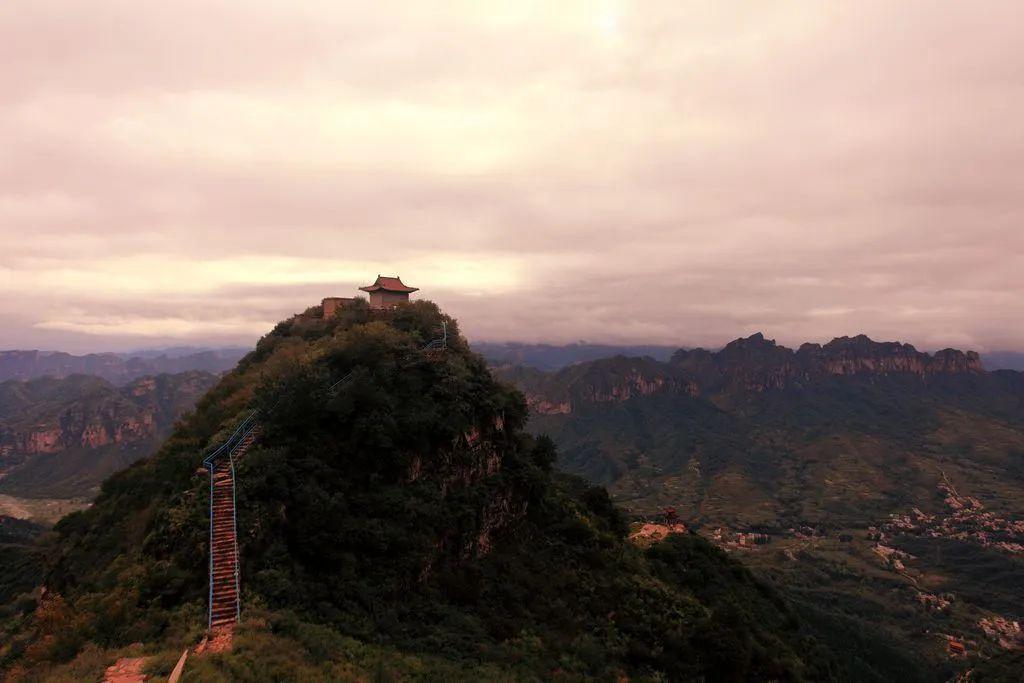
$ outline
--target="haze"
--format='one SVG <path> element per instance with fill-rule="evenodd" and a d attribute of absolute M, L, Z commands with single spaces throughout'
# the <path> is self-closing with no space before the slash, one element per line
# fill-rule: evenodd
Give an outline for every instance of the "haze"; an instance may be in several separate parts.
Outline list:
<path fill-rule="evenodd" d="M 0 348 L 119 349 L 170 343 L 251 343 L 280 319 L 329 295 L 350 296 L 379 273 L 399 275 L 458 318 L 473 339 L 712 345 L 759 330 L 787 345 L 859 333 L 927 348 L 1024 349 L 1024 50 L 1020 3 L 901 2 L 788 3 L 624 2 L 293 2 L 8 0 L 0 12 Z"/>

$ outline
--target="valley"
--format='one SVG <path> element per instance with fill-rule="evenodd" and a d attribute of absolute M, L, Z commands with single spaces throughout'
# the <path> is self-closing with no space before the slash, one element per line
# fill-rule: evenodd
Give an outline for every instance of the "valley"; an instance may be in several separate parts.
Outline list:
<path fill-rule="evenodd" d="M 195 404 L 218 379 L 212 374 L 194 370 L 181 373 L 139 377 L 119 387 L 98 376 L 74 375 L 65 378 L 43 377 L 25 381 L 11 380 L 0 383 L 0 493 L 23 499 L 91 499 L 107 476 L 152 453 L 171 430 L 176 419 Z"/>
<path fill-rule="evenodd" d="M 0 493 L 0 517 L 7 517 L 19 520 L 25 520 L 45 526 L 51 526 L 68 514 L 87 508 L 89 501 L 77 499 L 49 498 L 20 498 Z"/>
<path fill-rule="evenodd" d="M 1020 627 L 1024 566 L 1024 383 L 1016 372 L 985 372 L 975 355 L 949 350 L 931 356 L 900 344 L 878 344 L 862 337 L 789 351 L 758 334 L 714 352 L 680 350 L 666 360 L 620 356 L 579 363 L 551 371 L 505 364 L 492 372 L 521 389 L 530 411 L 528 431 L 552 436 L 558 449 L 555 467 L 607 487 L 627 517 L 619 519 L 584 484 L 570 477 L 558 484 L 616 526 L 630 521 L 629 544 L 650 555 L 680 544 L 709 543 L 770 586 L 823 648 L 813 666 L 852 645 L 842 662 L 843 680 L 942 680 L 987 666 L 1003 671 L 1005 659 L 1024 651 Z M 357 310 L 328 327 L 309 311 L 282 325 L 202 402 L 199 416 L 184 412 L 216 381 L 203 373 L 140 378 L 121 387 L 83 376 L 1 384 L 7 477 L 0 479 L 0 496 L 0 513 L 13 525 L 2 570 L 13 592 L 25 590 L 38 578 L 42 559 L 32 539 L 67 513 L 83 510 L 57 526 L 60 536 L 76 535 L 84 519 L 111 514 L 111 501 L 145 510 L 141 490 L 160 485 L 145 472 L 177 462 L 179 486 L 193 467 L 195 438 L 180 431 L 187 425 L 213 435 L 224 418 L 254 394 L 278 407 L 285 391 L 296 406 L 267 423 L 268 439 L 287 445 L 316 471 L 327 472 L 293 436 L 327 428 L 304 393 L 321 370 L 290 370 L 289 359 L 303 356 L 331 364 L 346 356 L 317 336 L 361 318 Z M 517 501 L 517 489 L 495 490 L 497 497 L 474 513 L 481 527 L 456 521 L 449 509 L 437 526 L 439 548 L 421 555 L 427 571 L 462 571 L 454 557 L 489 563 L 493 546 L 512 552 L 502 528 L 516 528 L 531 504 Z M 407 489 L 430 475 L 420 454 L 407 464 L 395 464 L 404 483 L 370 494 L 345 490 L 346 530 L 364 540 L 334 557 L 375 571 L 391 562 L 356 525 L 360 504 L 377 510 L 366 522 L 380 525 L 393 499 L 427 511 L 434 504 Z M 282 525 L 269 501 L 283 492 L 267 477 L 292 478 L 258 448 L 240 470 L 251 479 L 241 490 L 240 524 L 251 530 L 246 552 L 268 552 L 277 543 L 266 529 Z M 195 509 L 201 487 L 157 513 L 153 547 L 192 547 L 181 559 L 158 550 L 146 572 L 193 557 L 204 529 Z M 442 498 L 466 513 L 470 498 L 449 498 L 449 487 L 473 486 L 498 472 L 499 451 L 488 445 L 486 462 L 435 460 Z M 167 453 L 113 478 L 98 512 L 86 502 L 103 472 L 121 470 L 170 431 L 168 418 L 184 413 Z M 299 561 L 309 573 L 324 560 L 294 547 L 289 563 L 269 556 L 248 567 L 262 596 L 275 596 L 277 572 Z M 473 427 L 460 437 L 475 453 L 483 438 L 498 438 L 517 408 L 505 397 L 502 419 Z M 289 497 L 291 513 L 329 545 L 341 543 L 301 502 L 308 483 Z M 60 571 L 89 576 L 95 550 L 70 548 Z M 242 621 L 238 642 L 267 637 L 261 627 Z M 405 414 L 391 401 L 386 411 L 359 425 L 375 434 L 383 415 Z M 410 541 L 423 533 L 398 520 L 391 532 Z M 362 409 L 383 398 L 361 384 Z M 56 489 L 78 498 L 34 497 Z M 141 662 L 138 648 L 123 650 L 129 661 Z M 275 623 L 282 617 L 271 610 L 259 618 Z M 418 649 L 423 633 L 405 642 Z M 119 460 L 103 459 L 115 447 Z M 288 536 L 287 524 L 273 534 Z"/>
<path fill-rule="evenodd" d="M 790 350 L 756 335 L 731 343 L 719 352 L 679 351 L 667 363 L 649 358 L 617 357 L 574 365 L 554 372 L 505 367 L 496 370 L 523 390 L 533 410 L 530 430 L 551 435 L 561 450 L 561 467 L 604 485 L 638 522 L 658 523 L 669 508 L 683 525 L 737 557 L 789 597 L 834 642 L 856 639 L 862 676 L 869 680 L 877 663 L 906 672 L 904 680 L 933 680 L 972 658 L 986 659 L 1024 650 L 1016 625 L 1024 618 L 1024 546 L 1024 378 L 1014 371 L 985 372 L 973 354 L 949 350 L 932 355 L 901 344 L 880 344 L 861 336 Z"/>

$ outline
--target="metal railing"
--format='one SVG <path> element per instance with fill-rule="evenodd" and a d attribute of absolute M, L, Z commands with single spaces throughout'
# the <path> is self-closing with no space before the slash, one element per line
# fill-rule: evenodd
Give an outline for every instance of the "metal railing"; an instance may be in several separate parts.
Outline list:
<path fill-rule="evenodd" d="M 254 409 L 242 422 L 222 445 L 213 452 L 204 458 L 203 465 L 209 468 L 215 460 L 234 449 L 248 434 L 257 423 L 257 418 L 259 414 L 259 409 Z"/>

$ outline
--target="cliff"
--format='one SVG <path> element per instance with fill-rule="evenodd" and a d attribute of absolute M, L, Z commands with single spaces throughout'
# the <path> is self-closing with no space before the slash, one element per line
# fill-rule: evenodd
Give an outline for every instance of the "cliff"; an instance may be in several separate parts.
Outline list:
<path fill-rule="evenodd" d="M 194 371 L 179 374 L 139 378 L 119 388 L 101 378 L 78 375 L 62 379 L 42 378 L 25 382 L 11 381 L 0 383 L 0 491 L 13 494 L 52 497 L 83 496 L 110 474 L 152 451 L 169 432 L 175 419 L 191 407 L 215 383 L 216 378 L 208 373 Z"/>
<path fill-rule="evenodd" d="M 747 338 L 733 341 L 716 354 L 699 349 L 689 351 L 679 350 L 669 362 L 698 376 L 707 390 L 722 388 L 761 391 L 808 385 L 828 378 L 856 376 L 866 378 L 893 375 L 909 375 L 924 378 L 935 374 L 984 373 L 978 353 L 946 349 L 933 354 L 917 351 L 912 345 L 893 342 L 876 342 L 863 335 L 837 338 L 824 345 L 806 343 L 795 352 L 758 333 Z"/>
<path fill-rule="evenodd" d="M 627 400 L 656 393 L 712 397 L 733 401 L 752 393 L 807 387 L 837 378 L 864 380 L 894 376 L 913 377 L 926 381 L 937 376 L 985 374 L 978 353 L 947 349 L 931 354 L 920 352 L 908 344 L 875 342 L 865 336 L 837 338 L 824 345 L 804 344 L 796 352 L 758 334 L 731 342 L 716 353 L 703 349 L 679 350 L 665 363 L 646 357 L 617 357 L 582 363 L 551 373 L 504 367 L 495 370 L 499 375 L 514 382 L 525 391 L 531 409 L 537 414 L 547 415 L 568 414 L 586 405 Z"/>

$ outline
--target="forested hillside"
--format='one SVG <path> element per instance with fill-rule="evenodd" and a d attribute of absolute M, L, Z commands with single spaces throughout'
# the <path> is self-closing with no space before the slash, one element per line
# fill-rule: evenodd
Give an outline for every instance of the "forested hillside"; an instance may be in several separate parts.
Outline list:
<path fill-rule="evenodd" d="M 91 498 L 106 477 L 142 457 L 152 454 L 171 431 L 175 420 L 192 406 L 217 381 L 215 376 L 205 372 L 192 371 L 183 373 L 140 378 L 119 387 L 97 376 L 75 375 L 62 379 L 47 377 L 26 381 L 12 380 L 0 383 L 0 493 L 37 498 Z"/>
<path fill-rule="evenodd" d="M 492 379 L 482 358 L 470 352 L 455 323 L 425 301 L 380 314 L 354 303 L 334 319 L 324 320 L 316 308 L 281 324 L 204 398 L 155 455 L 106 480 L 93 508 L 62 520 L 47 547 L 46 594 L 33 604 L 20 603 L 1 634 L 0 669 L 29 680 L 58 676 L 89 678 L 137 641 L 149 655 L 153 671 L 166 673 L 182 648 L 196 644 L 205 628 L 208 485 L 201 454 L 222 440 L 246 412 L 259 407 L 264 433 L 237 468 L 244 615 L 229 653 L 196 657 L 187 670 L 194 680 L 536 679 L 741 680 L 828 680 L 842 675 L 842 668 L 774 591 L 702 538 L 684 534 L 642 550 L 626 540 L 627 522 L 602 489 L 551 472 L 557 454 L 551 442 L 522 432 L 528 411 L 520 393 Z M 448 325 L 447 349 L 423 353 L 421 345 L 440 334 L 442 322 Z M 343 391 L 329 388 L 347 375 Z"/>
<path fill-rule="evenodd" d="M 550 374 L 528 369 L 500 371 L 524 390 L 534 412 L 530 430 L 551 435 L 560 448 L 559 467 L 608 486 L 615 499 L 638 518 L 657 518 L 669 507 L 688 527 L 736 554 L 813 613 L 819 626 L 840 638 L 859 638 L 874 661 L 903 656 L 924 658 L 934 680 L 974 655 L 987 656 L 1024 646 L 1014 622 L 1024 617 L 1024 381 L 1020 372 L 984 372 L 976 355 L 952 350 L 927 355 L 903 344 L 879 344 L 861 336 L 789 350 L 757 335 L 731 343 L 719 352 L 679 351 L 669 362 L 621 357 L 581 364 Z"/>

